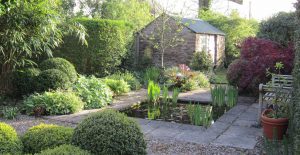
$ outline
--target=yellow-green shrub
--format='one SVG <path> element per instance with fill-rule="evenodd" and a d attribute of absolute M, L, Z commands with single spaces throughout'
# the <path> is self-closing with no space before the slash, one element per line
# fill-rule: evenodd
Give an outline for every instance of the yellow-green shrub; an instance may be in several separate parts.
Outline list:
<path fill-rule="evenodd" d="M 43 150 L 50 148 L 50 149 L 63 144 L 71 144 L 72 134 L 73 136 L 73 130 L 72 128 L 48 124 L 40 124 L 29 129 L 21 138 L 22 141 L 24 145 L 24 152 L 27 153 L 38 153 Z"/>

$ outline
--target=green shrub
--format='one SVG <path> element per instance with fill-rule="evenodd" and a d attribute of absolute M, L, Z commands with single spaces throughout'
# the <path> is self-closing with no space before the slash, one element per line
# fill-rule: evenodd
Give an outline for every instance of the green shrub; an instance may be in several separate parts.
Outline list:
<path fill-rule="evenodd" d="M 147 68 L 144 74 L 144 84 L 147 85 L 147 82 L 150 80 L 154 82 L 159 82 L 159 79 L 161 70 L 159 68 L 153 67 L 149 67 L 151 68 Z"/>
<path fill-rule="evenodd" d="M 57 69 L 65 73 L 68 77 L 71 83 L 74 83 L 77 79 L 77 73 L 73 64 L 72 64 L 68 61 L 66 59 L 60 58 L 51 58 L 42 62 L 39 67 L 42 69 L 40 70 Z"/>
<path fill-rule="evenodd" d="M 84 76 L 80 76 L 78 80 L 74 85 L 73 88 L 76 93 L 80 96 L 85 103 L 84 107 L 85 109 L 89 109 L 100 108 L 109 104 L 112 102 L 112 93 L 109 87 L 100 79 L 93 76 L 92 76 L 88 78 Z"/>
<path fill-rule="evenodd" d="M 122 79 L 117 80 L 111 79 L 106 79 L 104 80 L 106 85 L 114 92 L 114 94 L 118 96 L 119 95 L 126 93 L 130 91 L 130 86 Z"/>
<path fill-rule="evenodd" d="M 87 151 L 83 150 L 78 147 L 72 145 L 66 144 L 62 144 L 64 145 L 61 145 L 57 147 L 50 149 L 48 149 L 41 151 L 42 152 L 34 155 L 89 155 L 91 154 Z"/>
<path fill-rule="evenodd" d="M 40 70 L 36 68 L 25 68 L 27 69 L 19 70 L 18 70 L 13 73 L 13 77 L 14 93 L 17 97 L 19 97 L 23 95 L 27 95 L 32 93 L 35 91 L 36 91 L 35 83 L 36 77 L 40 74 Z"/>
<path fill-rule="evenodd" d="M 1 112 L 3 116 L 3 118 L 8 119 L 15 119 L 20 113 L 19 108 L 17 107 L 5 106 L 2 108 L 2 112 Z"/>
<path fill-rule="evenodd" d="M 284 12 L 280 12 L 263 21 L 259 24 L 259 30 L 256 37 L 261 38 L 268 39 L 279 43 L 282 45 L 287 46 L 294 41 L 295 35 L 295 31 L 297 27 L 297 23 L 295 19 L 296 15 L 295 12 L 288 12 L 290 13 Z"/>
<path fill-rule="evenodd" d="M 227 64 L 229 64 L 235 59 L 239 57 L 240 50 L 238 45 L 246 38 L 253 36 L 255 36 L 258 30 L 259 26 L 258 22 L 256 20 L 252 19 L 248 19 L 240 17 L 240 16 L 236 10 L 232 11 L 229 16 L 226 16 L 220 13 L 212 11 L 213 10 L 201 10 L 199 13 L 199 18 L 209 23 L 222 31 L 226 34 L 225 39 L 225 52 Z"/>
<path fill-rule="evenodd" d="M 68 88 L 70 85 L 70 81 L 67 75 L 63 72 L 57 69 L 47 69 L 49 70 L 42 71 L 38 77 L 37 76 L 36 86 L 37 90 L 41 92 L 43 91 L 54 90 L 61 88 L 62 89 Z"/>
<path fill-rule="evenodd" d="M 67 114 L 69 114 L 77 112 L 83 109 L 84 104 L 79 97 L 74 94 L 73 92 L 65 91 L 61 91 L 57 90 L 59 91 L 49 92 L 45 92 L 42 94 L 34 94 L 25 99 L 23 103 L 27 114 L 44 115 Z"/>
<path fill-rule="evenodd" d="M 45 124 L 41 124 L 30 128 L 21 138 L 22 141 L 24 145 L 24 152 L 27 153 L 38 153 L 43 150 L 48 149 L 50 149 L 63 144 L 71 144 L 72 137 L 73 133 L 73 129 L 71 128 L 61 126 Z"/>
<path fill-rule="evenodd" d="M 293 99 L 290 104 L 289 108 L 291 108 L 291 111 L 289 119 L 289 128 L 288 126 L 289 133 L 289 137 L 291 137 L 292 143 L 292 153 L 290 154 L 300 154 L 300 106 L 299 101 L 300 103 L 300 41 L 299 43 L 300 37 L 300 27 L 298 26 L 297 27 L 295 33 L 295 44 L 296 50 L 294 62 L 293 76 L 294 80 L 293 88 L 294 92 L 292 97 Z M 299 25 L 300 21 L 300 3 L 298 0 L 295 4 L 296 11 L 297 23 Z"/>
<path fill-rule="evenodd" d="M 206 51 L 202 51 L 200 52 L 195 52 L 193 55 L 192 61 L 191 61 L 190 65 L 193 70 L 207 71 L 211 66 L 212 68 L 213 62 L 211 56 Z"/>
<path fill-rule="evenodd" d="M 146 154 L 146 144 L 142 133 L 137 123 L 123 114 L 116 112 L 112 110 L 106 110 L 94 114 L 82 121 L 75 129 L 72 141 L 73 143 L 83 149 L 88 150 L 95 154 L 122 154 L 139 155 Z"/>
<path fill-rule="evenodd" d="M 114 74 L 107 77 L 109 79 L 119 80 L 122 79 L 130 85 L 130 89 L 133 90 L 139 90 L 141 87 L 141 85 L 139 81 L 133 74 L 127 71 L 123 73 L 119 72 L 115 73 Z"/>
<path fill-rule="evenodd" d="M 189 91 L 194 90 L 198 88 L 198 84 L 196 80 L 192 79 L 187 80 L 182 86 L 181 89 L 183 91 Z"/>
<path fill-rule="evenodd" d="M 0 154 L 13 154 L 13 155 L 17 154 L 21 154 L 23 146 L 22 147 L 22 143 L 17 134 L 14 128 L 7 124 L 0 122 Z"/>
<path fill-rule="evenodd" d="M 127 52 L 127 47 L 131 33 L 129 24 L 123 21 L 111 20 L 103 19 L 77 18 L 77 19 L 72 20 L 81 24 L 86 28 L 88 36 L 87 38 L 88 46 L 84 46 L 80 44 L 76 38 L 72 35 L 64 37 L 64 42 L 58 50 L 54 55 L 67 59 L 73 64 L 74 64 L 78 72 L 82 74 L 86 74 L 90 75 L 93 74 L 99 77 L 103 77 L 112 73 L 118 69 L 117 67 L 120 65 Z"/>
<path fill-rule="evenodd" d="M 210 84 L 209 80 L 207 76 L 201 72 L 196 72 L 196 76 L 194 78 L 197 82 L 199 87 L 202 88 L 207 88 L 211 85 Z"/>

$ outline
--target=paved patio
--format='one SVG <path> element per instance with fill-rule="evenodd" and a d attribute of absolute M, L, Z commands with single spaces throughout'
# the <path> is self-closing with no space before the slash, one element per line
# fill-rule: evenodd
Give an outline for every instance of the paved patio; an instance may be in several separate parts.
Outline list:
<path fill-rule="evenodd" d="M 257 138 L 262 135 L 262 130 L 251 126 L 256 124 L 255 123 L 257 108 L 256 103 L 252 104 L 244 104 L 240 103 L 222 116 L 212 125 L 206 129 L 205 127 L 175 123 L 156 121 L 141 119 L 137 119 L 143 131 L 147 138 L 153 138 L 157 139 L 175 141 L 179 141 L 188 143 L 205 144 L 210 144 L 224 146 L 236 147 L 246 149 L 253 149 L 257 143 Z"/>

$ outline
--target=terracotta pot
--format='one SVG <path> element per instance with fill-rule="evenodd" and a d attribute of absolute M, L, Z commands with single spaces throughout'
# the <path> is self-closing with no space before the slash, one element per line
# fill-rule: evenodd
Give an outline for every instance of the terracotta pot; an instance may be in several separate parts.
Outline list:
<path fill-rule="evenodd" d="M 264 110 L 261 116 L 261 121 L 263 128 L 264 135 L 269 139 L 272 140 L 275 133 L 277 132 L 277 137 L 275 137 L 279 140 L 281 140 L 283 139 L 283 135 L 286 133 L 288 126 L 289 119 L 287 118 L 278 118 L 278 119 L 266 117 L 268 116 L 266 115 L 274 110 L 269 109 L 265 109 L 267 110 Z"/>

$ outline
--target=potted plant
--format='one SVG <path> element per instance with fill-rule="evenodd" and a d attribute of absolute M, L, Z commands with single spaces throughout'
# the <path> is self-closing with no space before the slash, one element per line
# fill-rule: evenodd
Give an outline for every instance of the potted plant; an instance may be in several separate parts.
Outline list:
<path fill-rule="evenodd" d="M 261 121 L 263 128 L 264 135 L 269 139 L 276 139 L 280 140 L 283 139 L 283 135 L 285 135 L 288 127 L 288 121 L 289 123 L 288 114 L 288 110 L 287 105 L 281 105 L 279 106 L 275 105 L 271 108 L 269 108 L 263 111 L 261 117 Z"/>
<path fill-rule="evenodd" d="M 269 105 L 268 108 L 263 111 L 261 115 L 261 121 L 263 128 L 263 132 L 266 137 L 266 138 L 271 139 L 283 140 L 283 135 L 285 135 L 288 127 L 289 117 L 288 119 L 289 113 L 289 108 L 285 98 L 287 97 L 287 90 L 283 89 L 283 85 L 284 81 L 283 79 L 279 81 L 279 85 L 275 86 L 271 85 L 272 90 L 273 90 L 273 96 L 272 104 Z M 276 70 L 279 70 L 279 75 L 280 73 L 280 69 L 284 68 L 283 67 L 283 64 L 279 62 L 275 66 Z M 275 74 L 271 73 L 267 70 L 267 74 L 274 76 Z"/>

